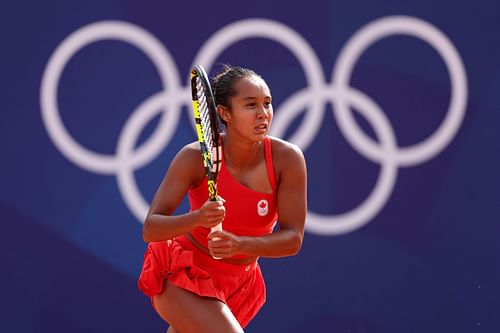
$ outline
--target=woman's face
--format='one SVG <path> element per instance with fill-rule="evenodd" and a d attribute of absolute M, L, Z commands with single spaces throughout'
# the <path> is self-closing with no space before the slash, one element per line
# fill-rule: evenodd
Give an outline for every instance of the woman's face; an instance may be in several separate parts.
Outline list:
<path fill-rule="evenodd" d="M 253 75 L 242 78 L 235 82 L 235 89 L 237 94 L 230 99 L 230 109 L 222 107 L 221 114 L 222 118 L 227 122 L 227 129 L 253 141 L 261 141 L 268 134 L 273 117 L 272 98 L 269 88 L 263 79 L 257 76 Z"/>

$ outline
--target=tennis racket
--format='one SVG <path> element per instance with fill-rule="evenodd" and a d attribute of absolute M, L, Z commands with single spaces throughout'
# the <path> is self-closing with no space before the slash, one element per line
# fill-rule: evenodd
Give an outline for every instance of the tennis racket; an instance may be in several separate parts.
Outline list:
<path fill-rule="evenodd" d="M 208 192 L 210 201 L 217 201 L 217 178 L 221 165 L 222 152 L 221 148 L 219 127 L 215 101 L 207 74 L 201 64 L 192 68 L 191 75 L 192 100 L 196 129 L 199 143 L 200 143 L 202 157 L 208 180 Z M 211 228 L 211 231 L 222 230 L 222 224 L 219 224 Z"/>

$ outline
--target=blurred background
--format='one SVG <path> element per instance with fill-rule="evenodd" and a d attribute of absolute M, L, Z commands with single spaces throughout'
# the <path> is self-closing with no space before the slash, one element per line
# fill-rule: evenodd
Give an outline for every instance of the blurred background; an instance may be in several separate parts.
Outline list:
<path fill-rule="evenodd" d="M 500 332 L 500 80 L 500 3 L 496 1 L 367 0 L 263 1 L 242 2 L 228 1 L 89 0 L 85 1 L 5 1 L 1 6 L 1 36 L 0 205 L 0 332 L 164 332 L 167 327 L 154 312 L 148 300 L 135 287 L 146 245 L 141 238 L 141 221 L 171 159 L 180 147 L 196 139 L 192 126 L 188 76 L 193 63 L 203 64 L 212 75 L 225 63 L 252 68 L 263 76 L 271 88 L 275 113 L 272 133 L 301 146 L 308 161 L 309 209 L 305 241 L 298 257 L 260 260 L 268 287 L 268 301 L 246 332 L 347 332 L 351 333 L 422 332 Z M 177 212 L 189 209 L 184 201 Z"/>

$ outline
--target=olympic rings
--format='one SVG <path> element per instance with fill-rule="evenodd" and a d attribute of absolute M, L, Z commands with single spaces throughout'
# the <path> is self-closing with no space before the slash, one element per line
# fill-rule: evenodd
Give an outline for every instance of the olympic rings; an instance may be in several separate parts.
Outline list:
<path fill-rule="evenodd" d="M 327 83 L 315 52 L 304 38 L 290 27 L 270 19 L 246 19 L 229 24 L 212 35 L 200 49 L 193 62 L 211 68 L 219 55 L 233 43 L 249 38 L 265 38 L 281 44 L 295 56 L 305 72 L 307 86 L 286 99 L 276 111 L 271 134 L 282 137 L 289 125 L 301 111 L 306 110 L 304 118 L 289 140 L 305 150 L 311 144 L 320 127 L 325 111 L 324 105 L 329 102 L 334 106 L 334 116 L 342 133 L 352 147 L 368 160 L 378 163 L 381 167 L 378 179 L 372 191 L 365 200 L 350 212 L 331 216 L 322 215 L 309 211 L 306 226 L 307 231 L 323 235 L 343 234 L 354 231 L 372 220 L 383 207 L 392 193 L 399 167 L 409 167 L 423 163 L 439 154 L 453 139 L 461 125 L 465 114 L 468 89 L 464 65 L 452 42 L 437 28 L 418 18 L 406 16 L 388 16 L 374 21 L 364 26 L 351 37 L 341 51 L 332 72 L 331 84 Z M 132 24 L 118 21 L 102 21 L 85 26 L 70 34 L 56 49 L 50 58 L 43 75 L 40 92 L 42 118 L 50 138 L 63 155 L 79 167 L 98 174 L 116 174 L 120 191 L 129 209 L 139 221 L 143 221 L 149 206 L 142 196 L 135 181 L 134 171 L 152 161 L 169 143 L 179 121 L 182 107 L 191 105 L 189 81 L 183 88 L 174 60 L 171 55 L 155 37 L 142 28 Z M 95 42 L 110 39 L 120 40 L 138 48 L 151 59 L 158 71 L 164 90 L 146 99 L 130 116 L 120 134 L 114 156 L 100 154 L 88 150 L 73 139 L 66 129 L 61 119 L 57 102 L 57 89 L 64 68 L 74 54 L 87 45 Z M 431 45 L 443 59 L 449 73 L 451 85 L 450 104 L 445 118 L 439 127 L 432 135 L 414 146 L 398 147 L 394 131 L 384 113 L 376 103 L 362 92 L 348 85 L 355 64 L 364 51 L 378 40 L 400 33 L 421 39 Z M 140 147 L 135 148 L 139 135 L 148 122 L 161 112 L 161 121 L 152 135 Z M 374 142 L 358 127 L 351 112 L 352 108 L 356 110 L 373 126 L 378 142 Z"/>

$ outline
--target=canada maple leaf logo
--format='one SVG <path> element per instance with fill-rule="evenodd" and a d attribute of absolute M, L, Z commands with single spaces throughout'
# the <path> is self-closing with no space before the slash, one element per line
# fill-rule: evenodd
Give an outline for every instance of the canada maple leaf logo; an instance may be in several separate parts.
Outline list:
<path fill-rule="evenodd" d="M 268 213 L 268 204 L 267 200 L 263 199 L 264 200 L 260 200 L 257 204 L 257 212 L 259 216 L 266 216 Z"/>

